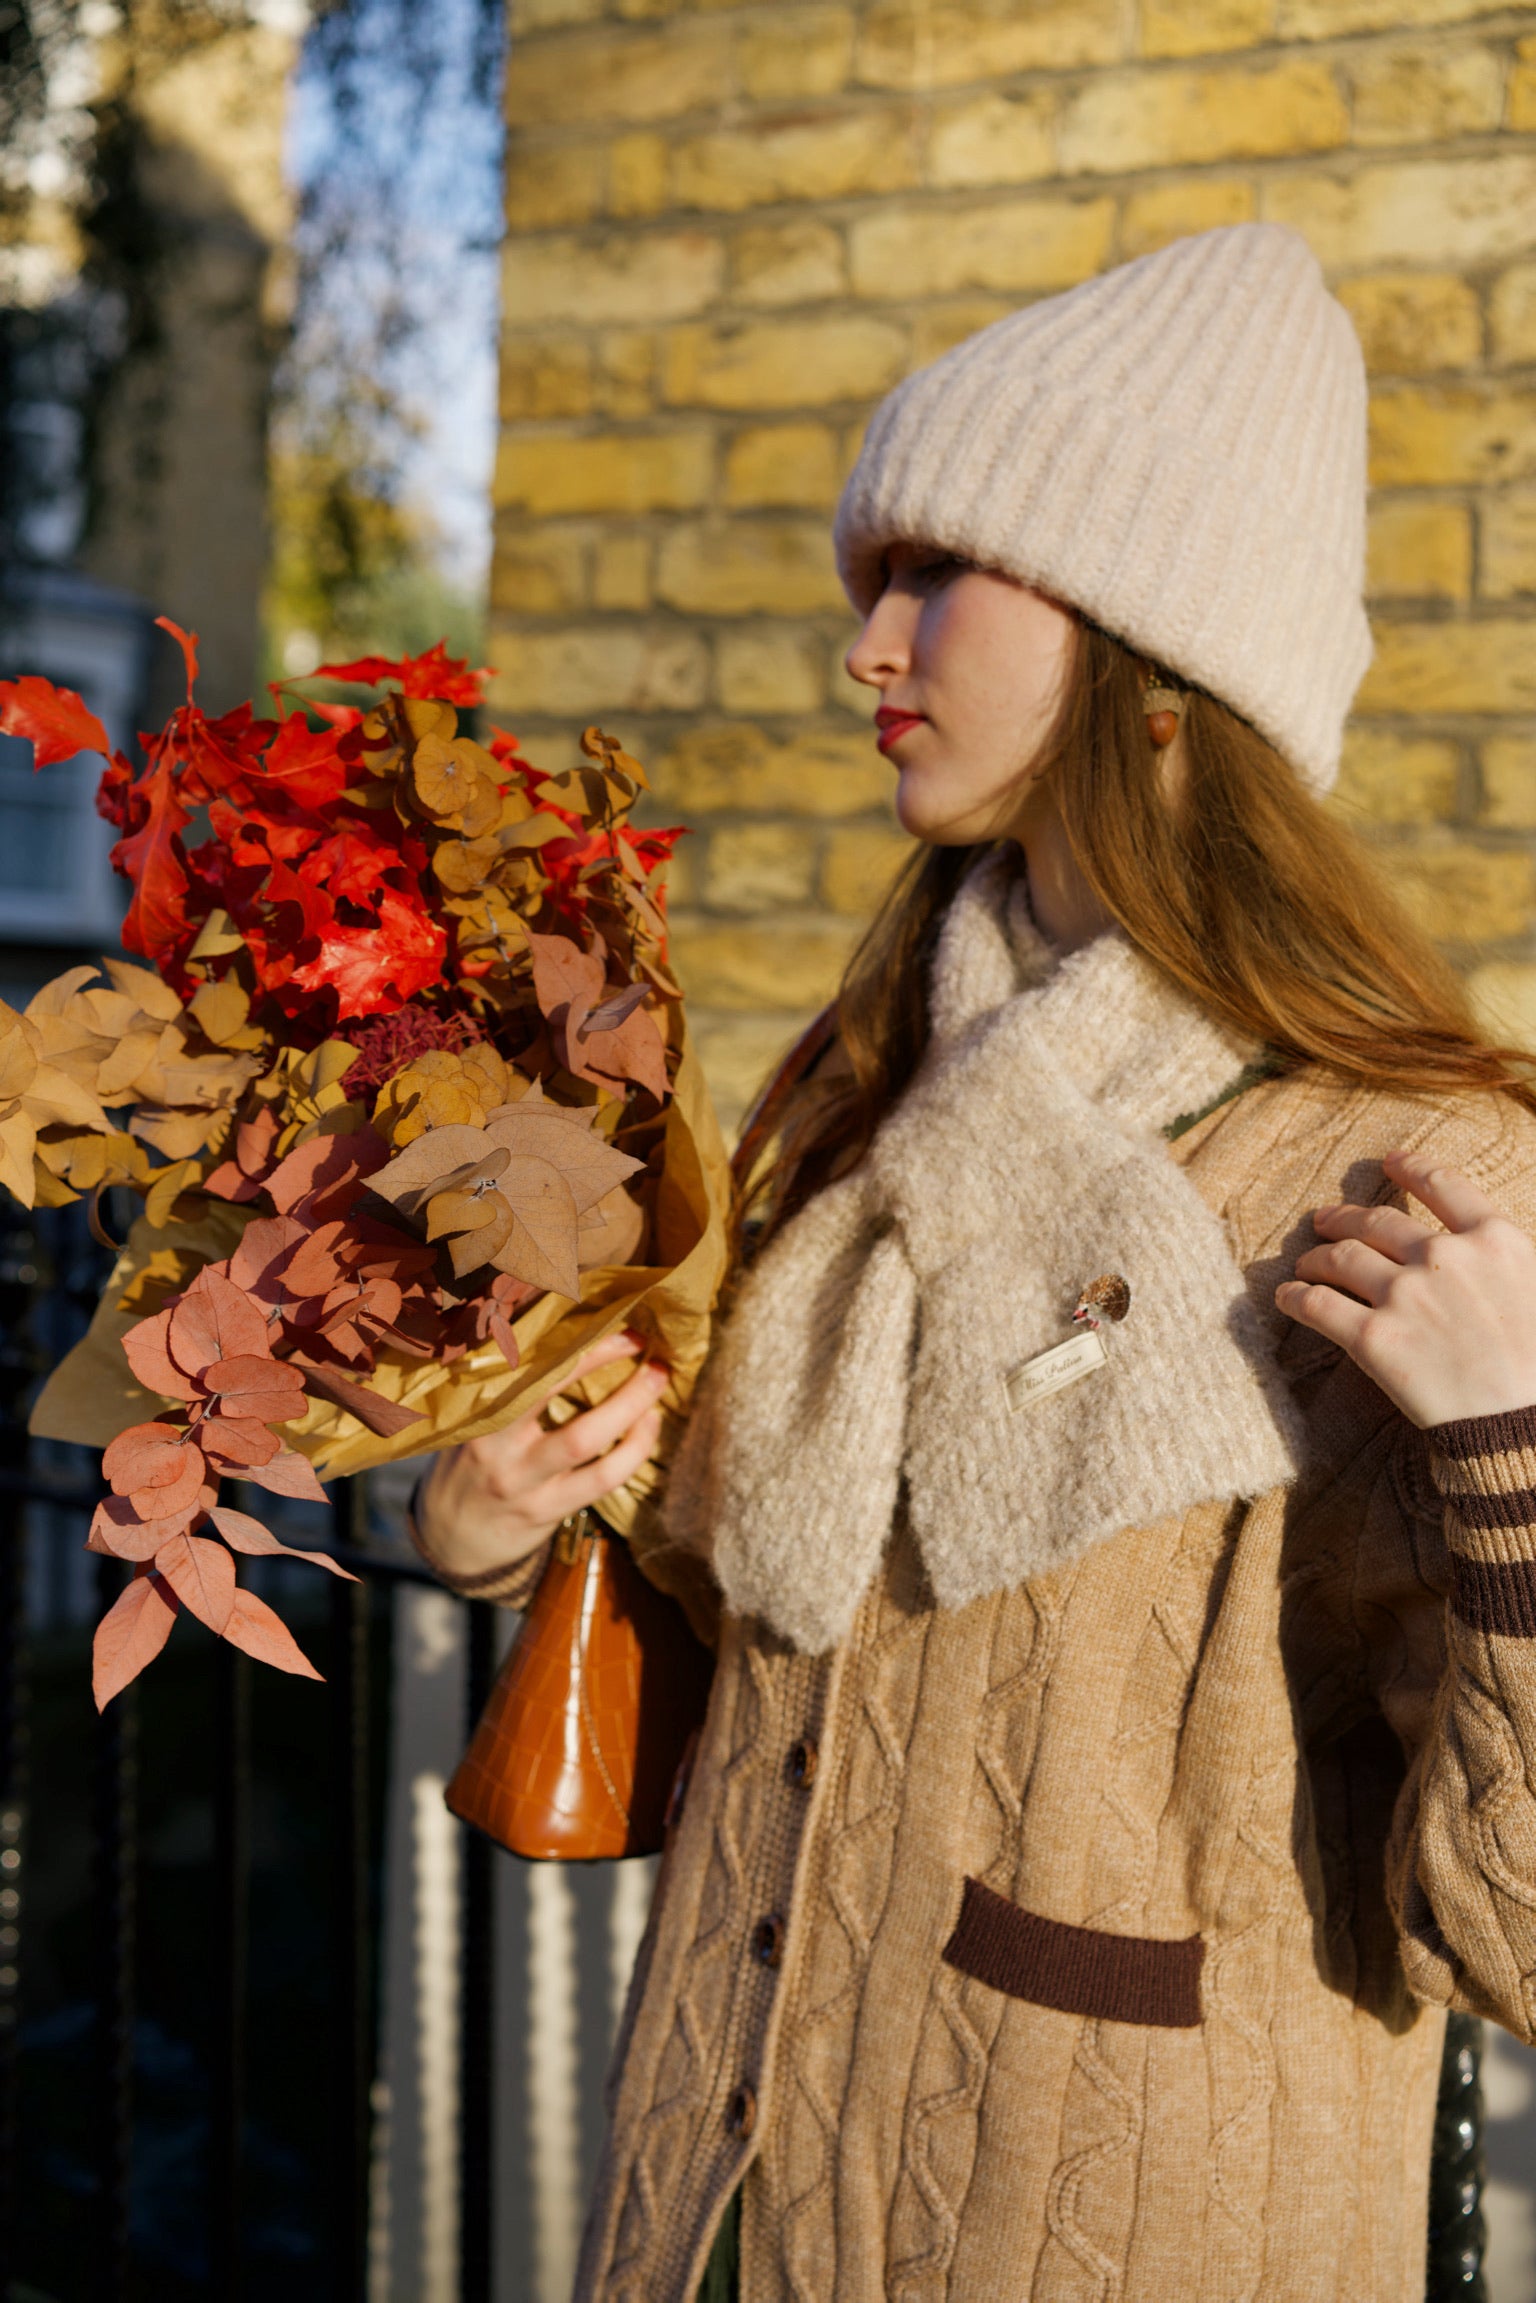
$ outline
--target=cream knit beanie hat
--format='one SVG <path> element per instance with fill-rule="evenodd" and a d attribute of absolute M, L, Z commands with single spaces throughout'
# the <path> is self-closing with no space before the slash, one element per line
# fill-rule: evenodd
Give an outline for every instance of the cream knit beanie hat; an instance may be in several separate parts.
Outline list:
<path fill-rule="evenodd" d="M 1366 391 L 1358 339 L 1304 240 L 1290 229 L 1260 223 L 1198 234 L 994 323 L 900 385 L 877 411 L 837 512 L 835 535 L 842 581 L 861 613 L 878 597 L 882 551 L 897 539 L 936 545 L 1016 577 L 1074 606 L 1158 663 L 1218 696 L 1251 722 L 1319 793 L 1336 780 L 1344 719 L 1372 652 L 1363 599 Z"/>

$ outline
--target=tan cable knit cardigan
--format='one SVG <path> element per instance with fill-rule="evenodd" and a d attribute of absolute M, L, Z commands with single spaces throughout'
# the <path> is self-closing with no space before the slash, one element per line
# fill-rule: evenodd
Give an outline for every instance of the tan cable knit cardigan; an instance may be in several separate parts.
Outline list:
<path fill-rule="evenodd" d="M 934 1606 L 910 1543 L 897 1536 L 848 1636 L 830 1656 L 807 1657 L 755 1623 L 727 1617 L 709 1719 L 645 1941 L 611 2083 L 611 2127 L 576 2287 L 581 2303 L 690 2303 L 725 2201 L 743 2186 L 742 2303 L 982 2303 L 1028 2296 L 1035 2303 L 1417 2303 L 1423 2292 L 1425 2189 L 1444 2006 L 1471 2006 L 1531 2039 L 1536 1998 L 1536 1417 L 1448 1428 L 1434 1449 L 1332 1348 L 1298 1327 L 1280 1351 L 1312 1448 L 1301 1482 L 1246 1503 L 1214 1502 L 1101 1541 L 1069 1565 L 948 1611 Z M 1456 1162 L 1528 1227 L 1536 1227 L 1536 1123 L 1500 1098 L 1430 1106 L 1301 1076 L 1255 1088 L 1184 1135 L 1170 1151 L 1224 1225 L 1259 1306 L 1311 1238 L 1308 1210 L 1328 1198 L 1386 1196 L 1378 1159 L 1395 1144 Z"/>

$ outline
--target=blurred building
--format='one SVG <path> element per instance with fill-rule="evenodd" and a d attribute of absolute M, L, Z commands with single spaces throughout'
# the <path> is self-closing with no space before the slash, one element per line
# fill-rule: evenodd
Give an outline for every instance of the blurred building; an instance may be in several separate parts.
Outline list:
<path fill-rule="evenodd" d="M 1304 231 L 1360 328 L 1374 384 L 1370 587 L 1378 641 L 1338 799 L 1388 852 L 1398 888 L 1507 1024 L 1536 1040 L 1536 419 L 1536 10 L 1434 0 L 822 0 L 799 6 L 707 8 L 644 0 L 514 0 L 493 646 L 500 704 L 542 751 L 601 716 L 652 764 L 664 808 L 696 826 L 678 877 L 678 951 L 719 1093 L 736 1106 L 797 1021 L 822 1000 L 903 848 L 886 810 L 890 778 L 864 730 L 869 706 L 839 670 L 850 627 L 828 548 L 828 516 L 872 403 L 903 374 L 994 317 L 1192 230 L 1262 216 Z"/>

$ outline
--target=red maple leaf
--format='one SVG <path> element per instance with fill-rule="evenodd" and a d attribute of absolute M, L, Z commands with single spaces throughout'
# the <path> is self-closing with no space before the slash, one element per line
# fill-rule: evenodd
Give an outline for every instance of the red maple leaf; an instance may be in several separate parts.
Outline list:
<path fill-rule="evenodd" d="M 267 806 L 272 798 L 287 799 L 306 809 L 324 809 L 338 800 L 348 780 L 348 768 L 338 751 L 334 729 L 310 730 L 303 713 L 295 713 L 283 720 L 253 775 L 253 796 L 258 806 Z"/>
<path fill-rule="evenodd" d="M 471 670 L 467 659 L 450 659 L 446 652 L 446 643 L 441 640 L 420 656 L 393 659 L 372 655 L 343 664 L 322 664 L 312 676 L 377 685 L 389 679 L 398 682 L 405 696 L 443 701 L 459 706 L 475 706 L 482 701 L 484 681 L 492 675 L 490 666 Z"/>
<path fill-rule="evenodd" d="M 169 957 L 186 934 L 185 900 L 189 885 L 186 854 L 179 836 L 192 814 L 178 793 L 176 752 L 171 730 L 152 743 L 148 765 L 127 796 L 134 826 L 111 850 L 112 866 L 132 881 L 134 890 L 120 937 L 125 949 L 159 962 Z"/>
<path fill-rule="evenodd" d="M 342 1016 L 357 1017 L 394 1010 L 440 979 L 447 947 L 446 933 L 427 913 L 418 896 L 414 904 L 388 887 L 380 895 L 377 926 L 334 925 L 322 936 L 318 955 L 292 973 L 290 989 L 310 993 L 334 989 Z"/>
<path fill-rule="evenodd" d="M 13 681 L 0 681 L 0 731 L 31 742 L 34 748 L 34 771 L 72 758 L 82 751 L 109 754 L 110 743 L 99 719 L 86 707 L 78 693 L 36 676 L 25 676 Z"/>

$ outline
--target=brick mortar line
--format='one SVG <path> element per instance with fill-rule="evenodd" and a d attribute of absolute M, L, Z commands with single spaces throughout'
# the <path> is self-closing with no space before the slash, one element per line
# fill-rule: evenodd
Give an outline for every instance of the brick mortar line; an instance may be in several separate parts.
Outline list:
<path fill-rule="evenodd" d="M 1420 25 L 1400 23 L 1313 38 L 1277 35 L 1244 47 L 1209 49 L 1186 54 L 1138 49 L 1091 62 L 1025 66 L 990 83 L 1000 86 L 1022 83 L 1055 85 L 1089 76 L 1143 71 L 1242 69 L 1254 59 L 1284 61 L 1299 57 L 1329 61 L 1396 50 L 1516 40 L 1536 34 L 1536 10 L 1504 8 L 1455 22 Z M 553 26 L 510 34 L 511 52 L 547 53 L 616 34 L 632 49 L 641 48 L 648 36 L 664 44 L 672 26 L 723 25 L 722 46 L 736 47 L 734 35 L 759 29 L 778 30 L 795 11 L 772 0 L 759 5 L 709 14 L 683 9 L 670 16 L 639 20 L 604 14 L 577 25 Z M 915 96 L 942 95 L 984 84 L 972 81 L 889 90 Z M 855 42 L 875 11 L 854 5 L 837 11 L 851 19 Z M 854 81 L 849 84 L 862 88 L 879 85 Z"/>
<path fill-rule="evenodd" d="M 607 215 L 533 229 L 509 228 L 507 247 L 557 247 L 573 242 L 594 252 L 619 244 L 704 232 L 723 236 L 756 225 L 781 225 L 809 218 L 838 230 L 894 207 L 918 204 L 935 213 L 1040 200 L 1081 207 L 1102 198 L 1124 201 L 1141 192 L 1224 178 L 1253 183 L 1254 190 L 1308 176 L 1350 184 L 1377 167 L 1439 166 L 1461 160 L 1536 157 L 1536 131 L 1522 130 L 1392 148 L 1333 147 L 1323 151 L 1263 156 L 1242 155 L 1099 174 L 1045 177 L 977 185 L 906 185 L 886 191 L 766 201 L 739 208 L 664 207 L 645 217 Z M 883 308 L 885 302 L 850 288 L 827 301 L 862 309 Z M 1333 279 L 1351 276 L 1341 268 L 1325 267 Z M 753 313 L 768 313 L 777 308 L 754 306 Z"/>

